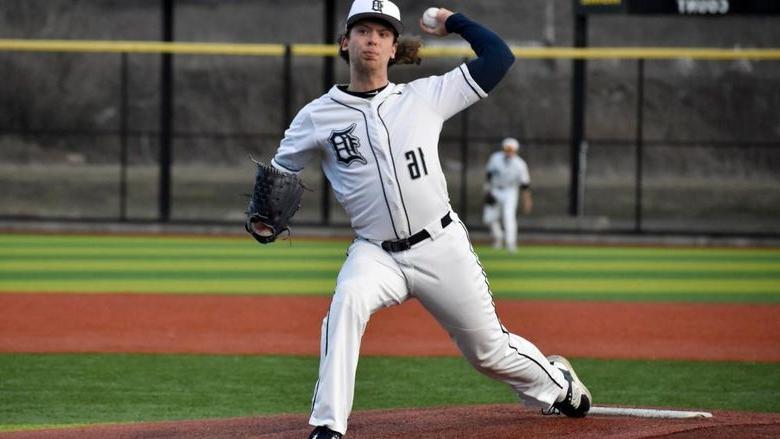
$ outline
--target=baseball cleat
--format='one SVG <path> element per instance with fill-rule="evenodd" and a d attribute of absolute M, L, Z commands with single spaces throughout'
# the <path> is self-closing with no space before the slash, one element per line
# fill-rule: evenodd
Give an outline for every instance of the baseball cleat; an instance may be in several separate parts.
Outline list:
<path fill-rule="evenodd" d="M 338 432 L 331 430 L 325 426 L 318 426 L 310 433 L 309 439 L 342 439 L 342 434 Z"/>
<path fill-rule="evenodd" d="M 542 413 L 551 414 L 558 412 L 567 416 L 576 418 L 585 417 L 590 409 L 592 401 L 591 393 L 579 379 L 570 362 L 562 356 L 556 355 L 552 355 L 547 357 L 551 364 L 561 370 L 569 385 L 565 398 L 561 401 L 555 402 L 550 410 Z"/>

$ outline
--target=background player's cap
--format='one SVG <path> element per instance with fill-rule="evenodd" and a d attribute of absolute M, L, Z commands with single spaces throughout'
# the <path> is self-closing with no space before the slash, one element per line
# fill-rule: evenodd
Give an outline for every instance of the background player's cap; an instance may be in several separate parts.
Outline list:
<path fill-rule="evenodd" d="M 350 29 L 353 24 L 360 20 L 367 18 L 373 18 L 385 21 L 391 25 L 395 30 L 399 34 L 403 32 L 403 25 L 401 21 L 400 11 L 397 5 L 388 0 L 355 0 L 352 4 L 347 20 L 346 29 Z"/>
<path fill-rule="evenodd" d="M 518 150 L 520 145 L 518 140 L 509 136 L 502 141 L 502 147 L 505 149 L 509 149 L 514 151 Z"/>

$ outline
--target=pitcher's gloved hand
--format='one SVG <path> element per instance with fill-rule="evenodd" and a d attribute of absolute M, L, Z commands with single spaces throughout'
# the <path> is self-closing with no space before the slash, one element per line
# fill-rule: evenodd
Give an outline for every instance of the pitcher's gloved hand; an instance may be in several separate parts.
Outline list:
<path fill-rule="evenodd" d="M 267 244 L 275 241 L 278 235 L 289 228 L 289 221 L 299 208 L 304 188 L 299 177 L 291 173 L 284 173 L 273 167 L 252 159 L 257 166 L 255 182 L 246 213 L 245 229 L 260 243 Z"/>

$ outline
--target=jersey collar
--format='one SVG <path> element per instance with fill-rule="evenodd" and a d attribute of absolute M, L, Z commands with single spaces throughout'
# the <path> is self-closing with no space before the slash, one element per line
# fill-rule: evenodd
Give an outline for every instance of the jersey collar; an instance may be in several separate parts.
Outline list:
<path fill-rule="evenodd" d="M 391 82 L 389 82 L 387 86 L 372 97 L 367 98 L 356 96 L 341 90 L 338 85 L 335 85 L 329 90 L 328 95 L 332 98 L 344 103 L 359 104 L 365 105 L 374 102 L 381 102 L 396 90 L 397 85 Z"/>

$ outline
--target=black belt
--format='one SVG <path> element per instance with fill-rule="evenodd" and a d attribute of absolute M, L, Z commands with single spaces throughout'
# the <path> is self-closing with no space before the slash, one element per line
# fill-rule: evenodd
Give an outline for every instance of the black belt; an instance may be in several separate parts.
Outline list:
<path fill-rule="evenodd" d="M 427 230 L 423 229 L 407 238 L 395 240 L 389 240 L 381 242 L 381 246 L 385 251 L 392 252 L 398 252 L 408 250 L 414 245 L 422 241 L 431 237 L 431 236 Z M 444 216 L 442 217 L 440 221 L 442 229 L 446 228 L 452 221 L 452 219 L 449 212 Z"/>

